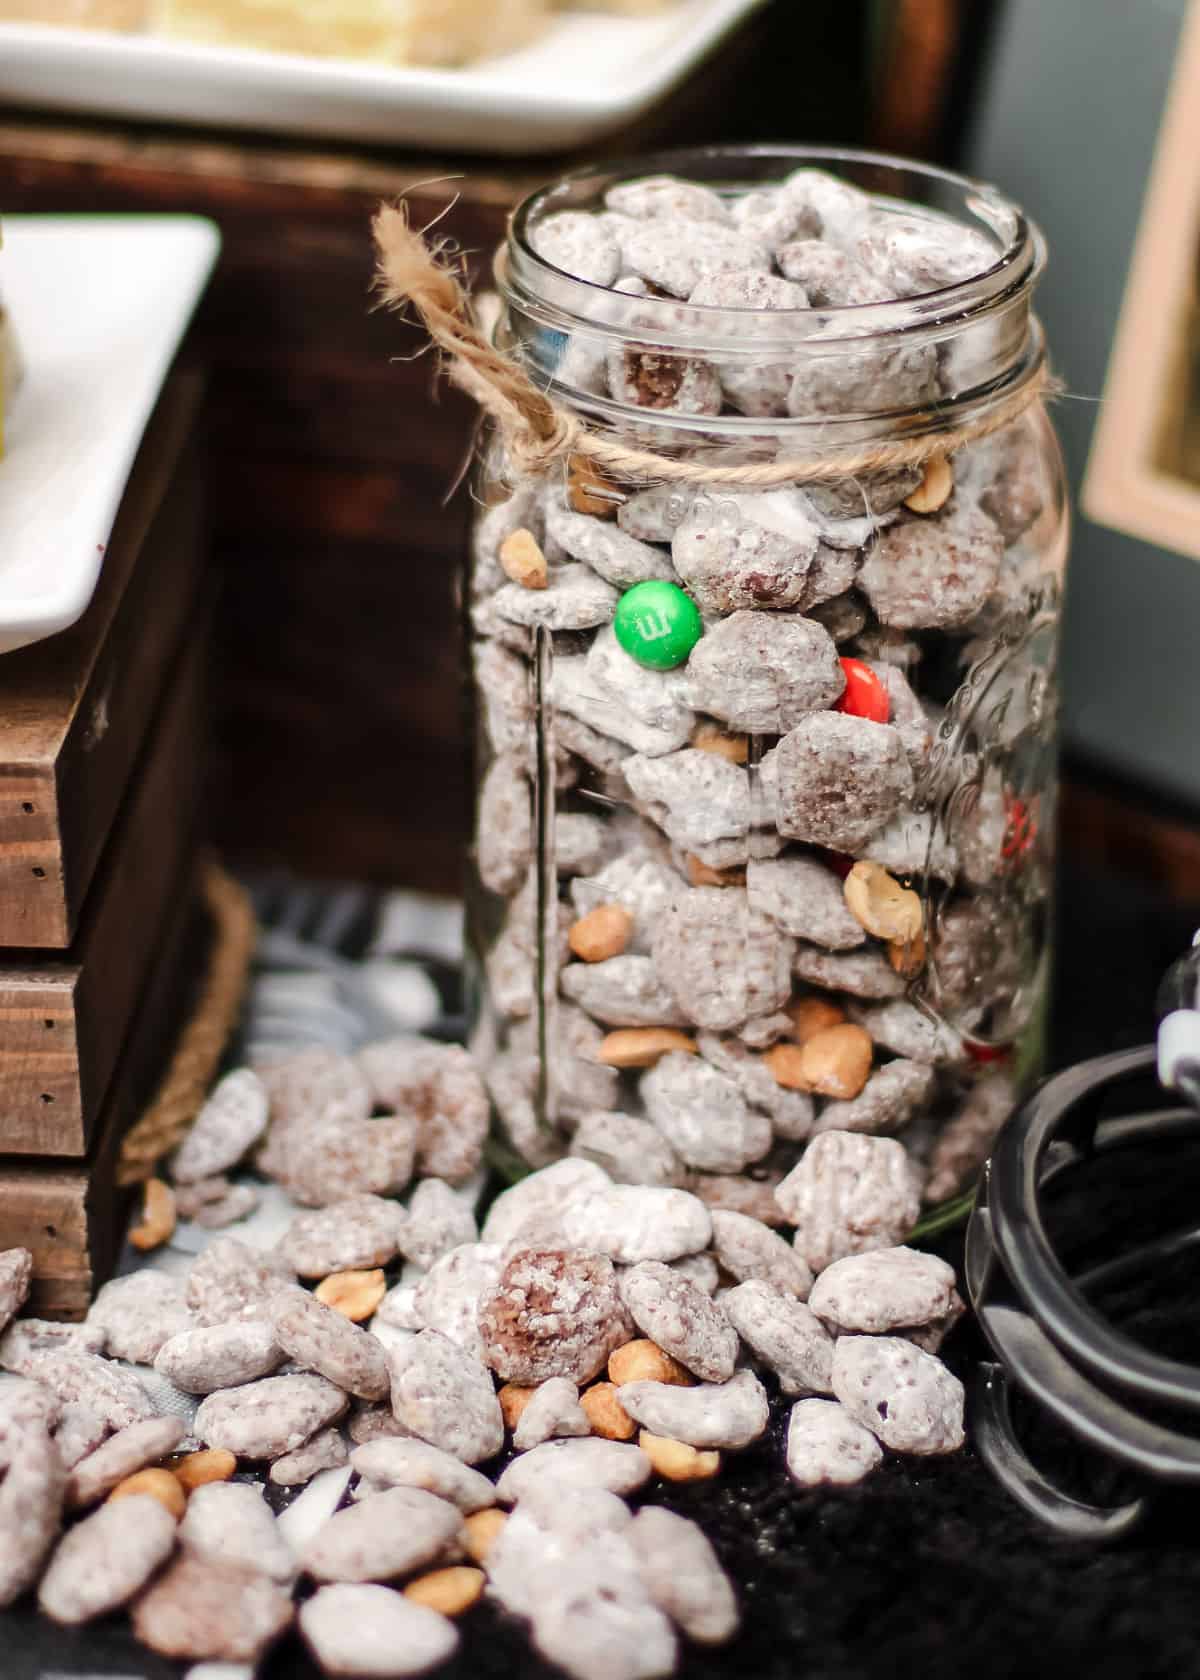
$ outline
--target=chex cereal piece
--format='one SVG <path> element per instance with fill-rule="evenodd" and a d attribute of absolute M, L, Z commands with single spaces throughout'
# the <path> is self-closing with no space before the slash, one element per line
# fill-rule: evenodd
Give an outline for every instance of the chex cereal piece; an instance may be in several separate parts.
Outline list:
<path fill-rule="evenodd" d="M 708 1209 L 697 1198 L 680 1189 L 623 1184 L 601 1191 L 573 1205 L 565 1217 L 564 1226 L 569 1243 L 587 1253 L 605 1255 L 619 1264 L 633 1264 L 643 1260 L 669 1261 L 704 1250 L 711 1238 L 712 1228 Z"/>
<path fill-rule="evenodd" d="M 774 1231 L 758 1220 L 732 1210 L 713 1208 L 712 1213 L 713 1249 L 720 1266 L 741 1284 L 757 1278 L 777 1291 L 802 1301 L 808 1298 L 812 1285 L 812 1274 L 800 1254 Z"/>
<path fill-rule="evenodd" d="M 351 1323 L 343 1314 L 300 1292 L 286 1298 L 274 1319 L 274 1333 L 278 1344 L 295 1363 L 322 1376 L 346 1392 L 370 1401 L 384 1399 L 391 1388 L 385 1352 L 373 1336 Z"/>
<path fill-rule="evenodd" d="M 136 1602 L 131 1613 L 135 1638 L 161 1655 L 188 1661 L 210 1660 L 253 1665 L 293 1620 L 291 1595 L 265 1575 L 206 1560 L 186 1552 L 179 1555 Z"/>
<path fill-rule="evenodd" d="M 923 1110 L 933 1093 L 934 1075 L 932 1068 L 911 1060 L 897 1059 L 887 1063 L 872 1074 L 857 1097 L 848 1101 L 833 1101 L 824 1106 L 814 1128 L 815 1133 L 827 1131 L 860 1132 L 877 1135 L 898 1132 Z"/>
<path fill-rule="evenodd" d="M 1003 538 L 991 518 L 969 502 L 955 495 L 939 513 L 927 517 L 907 514 L 879 534 L 859 573 L 858 582 L 883 624 L 900 629 L 926 628 L 953 629 L 968 623 L 983 607 L 995 583 L 1003 551 Z"/>
<path fill-rule="evenodd" d="M 704 1645 L 722 1644 L 734 1635 L 740 1622 L 735 1592 L 710 1543 L 697 1523 L 659 1506 L 642 1506 L 627 1533 L 637 1555 L 644 1581 L 654 1602 L 691 1640 Z"/>
<path fill-rule="evenodd" d="M 785 1462 L 788 1473 L 800 1486 L 808 1488 L 826 1484 L 839 1486 L 850 1485 L 862 1479 L 882 1461 L 882 1450 L 876 1437 L 861 1425 L 839 1401 L 814 1398 L 799 1400 L 790 1411 Z"/>
<path fill-rule="evenodd" d="M 525 1451 L 555 1438 L 588 1436 L 592 1431 L 588 1416 L 581 1405 L 578 1386 L 566 1377 L 552 1377 L 538 1385 L 524 1408 L 513 1432 L 513 1445 L 516 1450 Z"/>
<path fill-rule="evenodd" d="M 632 1325 L 617 1286 L 617 1275 L 610 1260 L 597 1252 L 571 1253 L 553 1249 L 523 1248 L 511 1255 L 491 1287 L 478 1298 L 478 1321 L 486 1363 L 506 1381 L 535 1385 L 553 1377 L 564 1377 L 583 1385 L 605 1368 L 611 1351 L 633 1337 Z M 577 1204 L 567 1216 L 569 1222 L 590 1201 Z"/>
<path fill-rule="evenodd" d="M 401 1486 L 421 1488 L 457 1506 L 466 1516 L 495 1504 L 495 1488 L 489 1479 L 454 1456 L 424 1441 L 413 1439 L 381 1439 L 357 1446 L 350 1456 L 355 1471 L 382 1486 Z"/>
<path fill-rule="evenodd" d="M 898 1328 L 924 1325 L 950 1314 L 955 1297 L 955 1269 L 936 1256 L 901 1246 L 846 1257 L 828 1266 L 814 1286 L 810 1300 L 811 1309 L 838 1332 L 888 1333 Z"/>
<path fill-rule="evenodd" d="M 796 1247 L 816 1274 L 844 1255 L 897 1246 L 915 1225 L 919 1211 L 919 1196 L 905 1150 L 897 1140 L 829 1131 L 812 1140 L 798 1165 L 776 1186 L 775 1197 L 788 1219 L 797 1227 Z"/>
<path fill-rule="evenodd" d="M 185 1300 L 196 1323 L 201 1326 L 220 1326 L 234 1319 L 270 1319 L 274 1294 L 295 1282 L 296 1273 L 278 1253 L 266 1253 L 235 1237 L 223 1237 L 210 1242 L 192 1264 L 186 1281 Z"/>
<path fill-rule="evenodd" d="M 785 735 L 771 756 L 776 778 L 778 823 L 781 834 L 838 851 L 858 850 L 895 815 L 903 801 L 912 797 L 913 775 L 899 733 L 890 726 L 829 711 L 812 713 Z"/>
<path fill-rule="evenodd" d="M 248 1067 L 227 1074 L 212 1090 L 196 1117 L 187 1135 L 171 1160 L 171 1176 L 180 1184 L 191 1183 L 225 1173 L 239 1162 L 258 1141 L 266 1129 L 268 1117 L 268 1093 L 259 1077 Z"/>
<path fill-rule="evenodd" d="M 44 1561 L 59 1532 L 67 1476 L 60 1453 L 43 1424 L 32 1420 L 21 1429 L 17 1450 L 10 1455 L 0 1489 L 0 1608 L 7 1608 L 37 1581 Z M 64 1359 L 68 1356 L 60 1354 L 50 1358 Z"/>
<path fill-rule="evenodd" d="M 653 946 L 655 969 L 687 1019 L 714 1032 L 736 1028 L 748 1019 L 780 1008 L 790 995 L 790 962 L 793 944 L 770 920 L 751 908 L 744 889 L 701 887 L 682 892 L 665 911 L 655 933 Z M 704 753 L 696 756 L 711 762 L 721 762 Z"/>
<path fill-rule="evenodd" d="M 599 1164 L 617 1184 L 681 1186 L 686 1176 L 686 1169 L 664 1136 L 649 1120 L 614 1112 L 592 1111 L 581 1118 L 571 1139 L 570 1154 Z M 681 1035 L 671 1030 L 669 1037 L 677 1040 Z M 667 1052 L 665 1047 L 654 1060 Z M 627 1029 L 632 1033 L 642 1029 Z"/>
<path fill-rule="evenodd" d="M 31 1252 L 24 1248 L 14 1248 L 0 1253 L 0 1330 L 4 1329 L 15 1316 L 27 1298 L 33 1270 L 33 1258 Z"/>
<path fill-rule="evenodd" d="M 764 1281 L 755 1279 L 739 1284 L 723 1297 L 722 1305 L 731 1323 L 753 1352 L 779 1376 L 781 1391 L 786 1395 L 829 1394 L 833 1340 L 811 1309 L 791 1295 L 777 1290 Z"/>
<path fill-rule="evenodd" d="M 39 1608 L 55 1622 L 74 1626 L 111 1612 L 133 1598 L 169 1556 L 176 1543 L 176 1522 L 167 1510 L 152 1498 L 140 1496 L 105 1505 L 71 1530 L 57 1547 L 39 1587 Z"/>
<path fill-rule="evenodd" d="M 669 1053 L 642 1076 L 640 1091 L 648 1116 L 683 1162 L 704 1171 L 735 1173 L 764 1156 L 771 1147 L 772 1135 L 770 1119 L 748 1107 L 733 1082 L 705 1060 L 679 1053 Z"/>
<path fill-rule="evenodd" d="M 179 1539 L 186 1552 L 208 1560 L 230 1564 L 246 1570 L 261 1573 L 278 1582 L 288 1585 L 297 1573 L 296 1561 L 259 1486 L 229 1481 L 212 1483 L 194 1490 L 179 1528 Z"/>
<path fill-rule="evenodd" d="M 284 1262 L 303 1278 L 322 1278 L 333 1272 L 386 1265 L 398 1252 L 406 1212 L 396 1203 L 374 1195 L 362 1194 L 295 1217 L 279 1244 L 279 1253 Z"/>
<path fill-rule="evenodd" d="M 185 1330 L 163 1344 L 155 1359 L 155 1369 L 176 1387 L 186 1392 L 203 1394 L 253 1381 L 270 1375 L 283 1363 L 284 1353 L 277 1341 L 272 1320 L 234 1320 L 222 1324 Z"/>
<path fill-rule="evenodd" d="M 785 933 L 832 951 L 846 951 L 862 945 L 866 936 L 863 927 L 847 907 L 837 875 L 815 859 L 800 855 L 786 855 L 771 859 L 750 859 L 745 880 L 750 907 L 774 921 Z"/>
<path fill-rule="evenodd" d="M 184 1435 L 184 1424 L 181 1418 L 167 1416 L 146 1419 L 120 1430 L 71 1469 L 66 1488 L 66 1506 L 75 1509 L 97 1502 L 129 1476 L 162 1458 L 173 1450 Z"/>
<path fill-rule="evenodd" d="M 724 1312 L 699 1289 L 662 1262 L 642 1262 L 623 1273 L 620 1285 L 622 1296 L 639 1330 L 705 1382 L 722 1383 L 733 1375 L 738 1351 L 738 1337 Z"/>
<path fill-rule="evenodd" d="M 476 1359 L 438 1331 L 425 1329 L 404 1345 L 388 1353 L 392 1382 L 392 1406 L 397 1420 L 412 1433 L 471 1465 L 489 1458 L 501 1449 L 504 1439 L 503 1419 L 489 1371 Z"/>
<path fill-rule="evenodd" d="M 479 1330 L 477 1309 L 480 1298 L 493 1287 L 501 1271 L 504 1256 L 501 1247 L 495 1244 L 475 1243 L 461 1245 L 441 1256 L 417 1283 L 412 1300 L 413 1315 L 421 1327 L 436 1330 L 480 1360 L 484 1359 L 484 1343 Z"/>
<path fill-rule="evenodd" d="M 845 679 L 833 641 L 821 625 L 803 616 L 740 610 L 721 620 L 700 640 L 688 663 L 690 693 L 697 708 L 720 718 L 733 730 L 780 735 L 798 725 L 809 713 L 831 707 L 844 691 Z"/>
<path fill-rule="evenodd" d="M 549 1441 L 513 1459 L 507 1466 L 496 1484 L 497 1499 L 506 1504 L 522 1501 L 531 1489 L 545 1487 L 563 1495 L 572 1495 L 579 1490 L 601 1489 L 620 1495 L 634 1493 L 650 1476 L 650 1463 L 638 1447 L 621 1442 L 590 1437 Z"/>
<path fill-rule="evenodd" d="M 112 1280 L 101 1288 L 89 1311 L 88 1321 L 105 1331 L 107 1352 L 111 1358 L 127 1360 L 134 1363 L 152 1363 L 164 1342 L 193 1326 L 194 1320 L 186 1303 L 183 1285 L 178 1279 L 159 1271 L 147 1268 Z"/>
<path fill-rule="evenodd" d="M 642 1381 L 622 1385 L 618 1392 L 620 1403 L 632 1418 L 658 1436 L 679 1440 L 698 1448 L 742 1448 L 763 1434 L 770 1418 L 766 1392 L 751 1371 L 741 1371 L 723 1383 L 707 1383 L 686 1387 Z"/>
<path fill-rule="evenodd" d="M 348 1583 L 323 1586 L 301 1606 L 298 1617 L 301 1633 L 322 1670 L 332 1676 L 377 1676 L 381 1679 L 423 1674 L 448 1660 L 457 1649 L 459 1636 L 451 1620 L 383 1585 Z"/>
<path fill-rule="evenodd" d="M 892 1450 L 924 1455 L 956 1451 L 963 1443 L 963 1386 L 938 1359 L 897 1337 L 841 1336 L 835 1346 L 833 1366 L 833 1392 L 854 1418 Z"/>
<path fill-rule="evenodd" d="M 200 1405 L 192 1428 L 197 1438 L 209 1447 L 224 1447 L 242 1458 L 274 1460 L 297 1448 L 319 1430 L 341 1417 L 348 1407 L 348 1397 L 322 1377 L 311 1373 L 268 1378 L 211 1394 Z"/>

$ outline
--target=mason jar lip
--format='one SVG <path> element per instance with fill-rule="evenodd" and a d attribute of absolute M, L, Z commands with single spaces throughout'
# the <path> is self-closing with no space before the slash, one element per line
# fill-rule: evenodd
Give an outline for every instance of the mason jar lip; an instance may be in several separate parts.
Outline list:
<path fill-rule="evenodd" d="M 497 283 L 502 292 L 542 326 L 622 341 L 630 339 L 677 349 L 731 346 L 738 342 L 745 352 L 814 350 L 825 354 L 854 340 L 895 338 L 909 344 L 924 338 L 956 336 L 987 314 L 1032 289 L 1045 266 L 1045 243 L 1037 226 L 1016 203 L 985 181 L 916 160 L 867 149 L 767 143 L 671 149 L 584 166 L 536 189 L 518 204 L 509 216 L 507 245 L 497 265 Z M 704 163 L 761 163 L 778 160 L 781 175 L 803 167 L 823 168 L 844 179 L 846 167 L 889 171 L 927 181 L 962 201 L 959 223 L 1001 241 L 994 264 L 964 280 L 903 299 L 864 304 L 764 310 L 697 304 L 677 298 L 642 297 L 575 276 L 540 257 L 530 243 L 529 232 L 538 215 L 571 205 L 553 203 L 590 182 L 611 184 L 630 177 L 669 174 L 701 180 Z M 634 310 L 635 326 L 605 319 L 606 310 Z M 922 205 L 876 193 L 886 204 L 920 210 Z M 755 190 L 771 182 L 738 182 L 742 190 Z"/>

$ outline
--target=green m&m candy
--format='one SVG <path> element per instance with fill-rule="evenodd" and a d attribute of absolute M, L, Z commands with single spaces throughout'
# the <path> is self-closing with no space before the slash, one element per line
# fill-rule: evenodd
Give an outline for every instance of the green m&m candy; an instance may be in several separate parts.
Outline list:
<path fill-rule="evenodd" d="M 634 585 L 621 595 L 613 622 L 614 633 L 623 650 L 642 665 L 659 670 L 671 669 L 683 663 L 703 634 L 703 625 L 697 605 L 678 585 L 664 580 L 651 580 Z"/>

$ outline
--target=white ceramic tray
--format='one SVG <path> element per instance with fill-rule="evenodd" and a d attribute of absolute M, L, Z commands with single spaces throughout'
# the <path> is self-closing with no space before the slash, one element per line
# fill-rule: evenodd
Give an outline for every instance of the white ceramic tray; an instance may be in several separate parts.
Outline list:
<path fill-rule="evenodd" d="M 579 146 L 603 136 L 646 110 L 677 84 L 716 43 L 763 0 L 680 0 L 659 14 L 631 19 L 585 12 L 562 15 L 538 41 L 520 51 L 459 70 L 419 69 L 195 45 L 180 41 L 28 24 L 0 23 L 0 100 L 43 107 L 282 131 L 402 145 L 512 154 Z"/>
<path fill-rule="evenodd" d="M 114 520 L 135 455 L 173 356 L 207 280 L 220 244 L 217 229 L 199 217 L 165 216 L 5 216 L 0 257 L 0 290 L 15 327 L 25 371 L 6 430 L 6 453 L 0 461 L 0 654 L 57 633 L 77 620 L 91 601 Z"/>

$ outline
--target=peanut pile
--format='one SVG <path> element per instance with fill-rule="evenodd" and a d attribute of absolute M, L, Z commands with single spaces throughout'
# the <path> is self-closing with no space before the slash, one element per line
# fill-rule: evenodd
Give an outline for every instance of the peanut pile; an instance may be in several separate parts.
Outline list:
<path fill-rule="evenodd" d="M 480 1074 L 460 1048 L 412 1036 L 369 1045 L 354 1057 L 319 1048 L 224 1077 L 146 1203 L 163 1243 L 174 1235 L 161 1210 L 186 1199 L 196 1230 L 242 1219 L 269 1177 L 298 1205 L 266 1246 L 216 1232 L 194 1256 L 178 1246 L 104 1287 L 82 1325 L 20 1317 L 32 1269 L 25 1250 L 0 1254 L 0 1606 L 35 1588 L 44 1614 L 71 1626 L 126 1608 L 138 1639 L 167 1658 L 252 1665 L 294 1624 L 329 1675 L 417 1675 L 448 1658 L 460 1638 L 453 1620 L 484 1596 L 526 1623 L 537 1651 L 580 1680 L 637 1680 L 674 1671 L 679 1638 L 709 1644 L 731 1639 L 740 1619 L 736 1593 L 699 1526 L 648 1502 L 655 1481 L 704 1481 L 767 1430 L 773 1409 L 789 1408 L 785 1468 L 800 1487 L 857 1481 L 890 1452 L 943 1454 L 962 1444 L 962 1389 L 935 1353 L 961 1308 L 951 1267 L 899 1244 L 915 1202 L 897 1142 L 838 1131 L 821 1135 L 781 1187 L 775 1223 L 796 1224 L 794 1242 L 751 1214 L 713 1208 L 679 1186 L 624 1183 L 593 1161 L 571 1156 L 530 1174 L 494 1199 L 479 1230 L 474 1214 L 486 1103 Z M 263 1485 L 304 1490 L 277 1519 Z"/>

